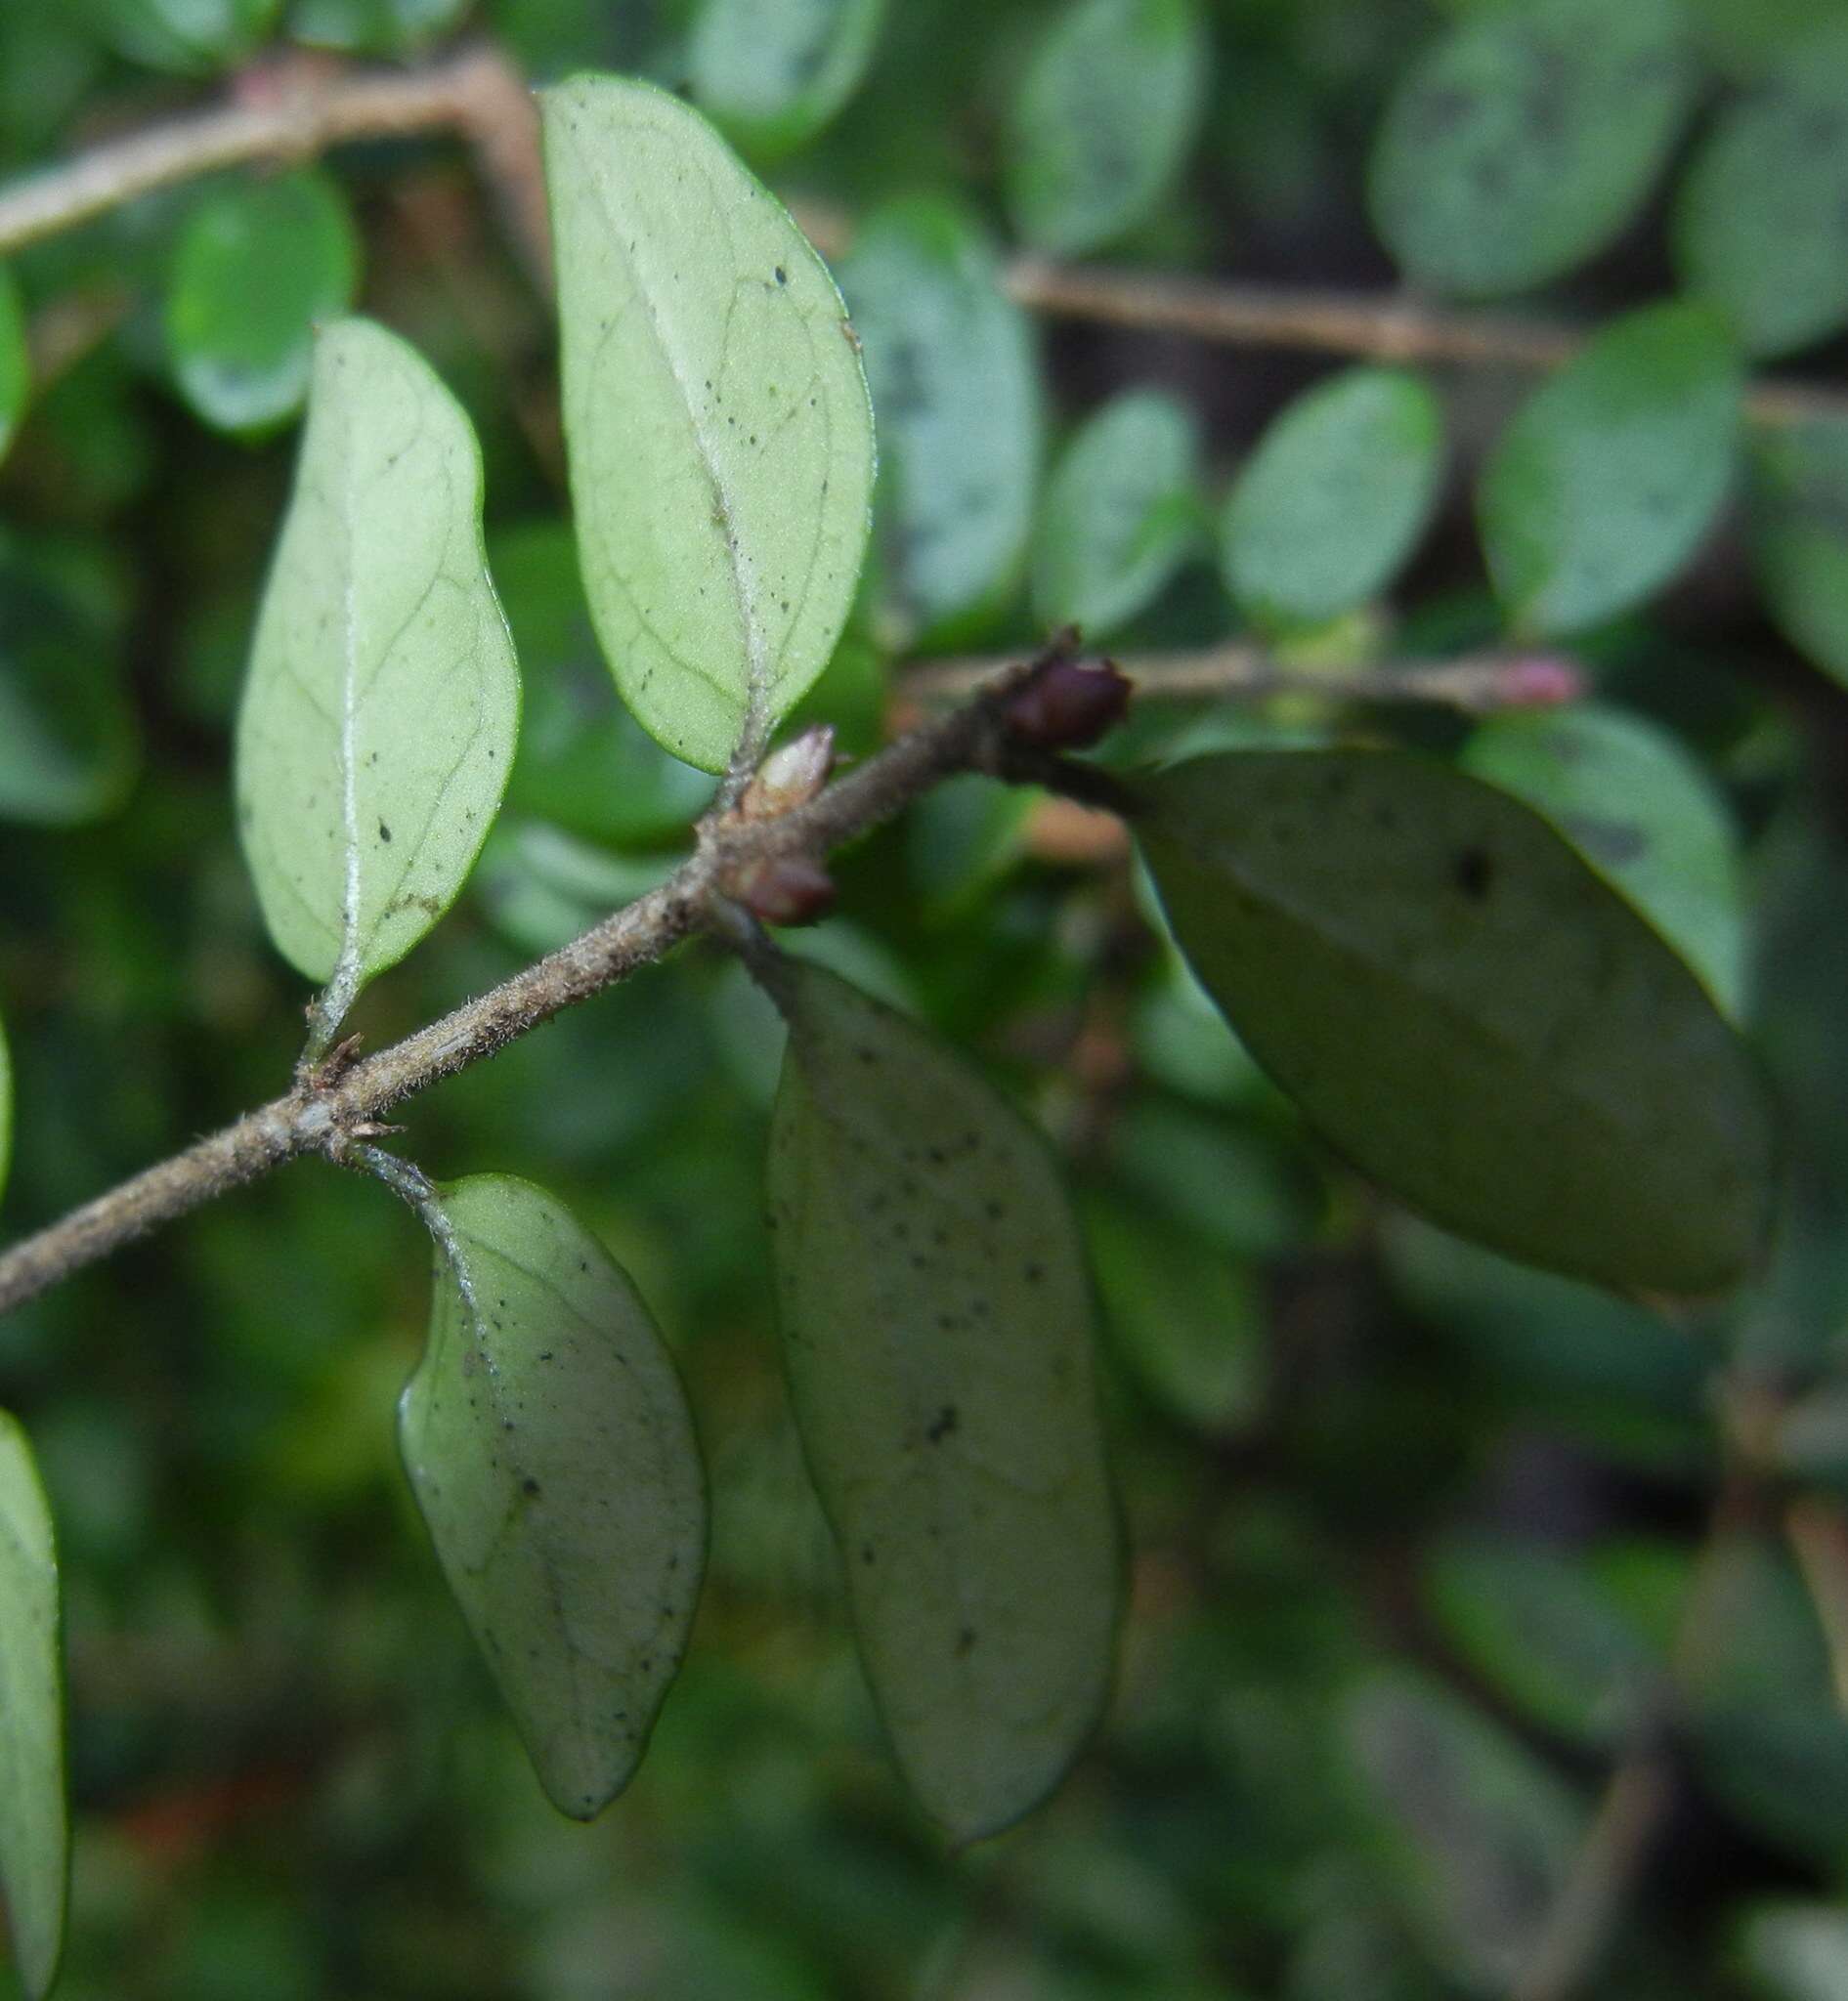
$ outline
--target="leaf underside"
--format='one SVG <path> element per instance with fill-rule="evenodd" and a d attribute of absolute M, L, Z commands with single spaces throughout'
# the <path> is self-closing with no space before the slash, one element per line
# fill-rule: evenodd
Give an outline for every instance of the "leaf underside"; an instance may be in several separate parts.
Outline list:
<path fill-rule="evenodd" d="M 1615 1286 L 1698 1295 L 1734 1284 L 1756 1258 L 1763 1235 L 1773 1148 L 1763 1097 L 1743 1050 L 1689 969 L 1548 825 L 1516 799 L 1438 763 L 1391 753 L 1336 750 L 1206 756 L 1154 776 L 1139 833 L 1181 948 L 1238 1034 L 1327 1137 L 1365 1172 L 1443 1225 L 1524 1259 Z"/>
<path fill-rule="evenodd" d="M 623 697 L 653 737 L 677 755 L 707 770 L 722 770 L 748 729 L 768 730 L 822 673 L 845 621 L 866 545 L 874 465 L 872 418 L 863 371 L 838 289 L 794 221 L 694 110 L 647 84 L 582 75 L 542 94 L 546 159 L 557 250 L 565 434 L 584 581 L 594 624 Z"/>
<path fill-rule="evenodd" d="M 410 347 L 372 323 L 349 319 L 324 331 L 317 347 L 309 418 L 288 515 L 266 590 L 237 730 L 236 767 L 240 830 L 267 922 L 279 951 L 305 975 L 326 983 L 329 1029 L 365 982 L 411 950 L 457 895 L 493 820 L 510 768 L 518 726 L 519 688 L 511 642 L 488 575 L 481 532 L 481 458 L 460 406 Z"/>
<path fill-rule="evenodd" d="M 450 1586 L 506 1701 L 547 1796 L 564 1814 L 589 1819 L 628 1782 L 681 1656 L 697 1603 L 706 1548 L 705 1482 L 690 1416 L 675 1366 L 638 1294 L 601 1246 L 546 1191 L 508 1175 L 477 1175 L 441 1189 L 429 1344 L 400 1405 L 400 1437 L 406 1467 Z"/>
<path fill-rule="evenodd" d="M 35 2001 L 52 1986 L 64 1943 L 68 1850 L 64 1745 L 64 1734 L 59 1576 L 50 1512 L 28 1445 L 16 1420 L 0 1412 L 0 1882 L 14 1956 L 24 1990 Z"/>
<path fill-rule="evenodd" d="M 806 1460 L 840 1547 L 862 1656 L 901 1769 L 931 1815 L 962 1841 L 997 1832 L 1028 1810 L 1058 1781 L 1096 1722 L 1107 1691 L 1119 1601 L 1118 1546 L 1092 1380 L 1093 1309 L 1074 1222 L 1041 1139 L 992 1088 L 913 1025 L 819 967 L 792 962 L 781 999 L 792 1030 L 775 1110 L 769 1185 L 784 1354 Z"/>

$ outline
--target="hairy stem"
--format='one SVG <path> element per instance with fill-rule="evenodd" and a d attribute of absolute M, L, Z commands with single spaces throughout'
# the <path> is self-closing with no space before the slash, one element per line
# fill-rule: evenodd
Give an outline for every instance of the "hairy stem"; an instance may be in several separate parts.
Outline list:
<path fill-rule="evenodd" d="M 314 1153 L 340 1161 L 377 1133 L 382 1117 L 404 1099 L 477 1062 L 713 925 L 736 881 L 755 865 L 789 855 L 817 858 L 871 829 L 954 773 L 981 770 L 999 778 L 1058 783 L 1064 768 L 1053 758 L 1014 741 L 1003 707 L 1037 668 L 1028 666 L 998 678 L 968 702 L 917 728 L 795 810 L 767 820 L 726 815 L 702 825 L 697 851 L 659 886 L 567 945 L 388 1049 L 355 1061 L 346 1045 L 301 1077 L 295 1088 L 0 1254 L 0 1313 L 10 1309 L 134 1239 L 291 1160 Z"/>

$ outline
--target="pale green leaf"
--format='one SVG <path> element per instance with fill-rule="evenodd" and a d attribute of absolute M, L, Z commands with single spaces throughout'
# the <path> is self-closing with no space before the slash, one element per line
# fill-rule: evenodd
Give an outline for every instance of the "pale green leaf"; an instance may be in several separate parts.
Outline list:
<path fill-rule="evenodd" d="M 1510 292 L 1540 284 L 1576 265 L 1612 240 L 1638 209 L 1667 156 L 1691 99 L 1695 78 L 1683 16 L 1675 0 L 1512 0 L 1473 11 L 1409 68 L 1389 106 L 1370 163 L 1369 192 L 1374 220 L 1388 247 L 1409 277 L 1432 289 L 1466 297 Z"/>
<path fill-rule="evenodd" d="M 704 1475 L 689 1412 L 674 1363 L 635 1288 L 593 1237 L 545 1190 L 511 1176 L 487 1173 L 439 1188 L 431 1224 L 437 1237 L 429 1344 L 400 1405 L 403 1458 L 451 1588 L 507 1703 L 545 1792 L 562 1813 L 588 1819 L 622 1789 L 633 1772 L 685 1646 L 699 1592 L 707 1536 Z"/>
<path fill-rule="evenodd" d="M 1090 1295 L 1074 1221 L 1042 1140 L 1002 1097 L 923 1031 L 819 967 L 791 961 L 777 983 L 791 1034 L 774 1118 L 769 1185 L 781 1324 L 792 1395 L 812 1475 L 840 1546 L 863 1660 L 901 1768 L 929 1812 L 962 1841 L 993 1833 L 1023 1815 L 1056 1784 L 1098 1717 L 1108 1684 L 1119 1597 L 1117 1536 L 1095 1403 Z"/>
<path fill-rule="evenodd" d="M 174 252 L 165 308 L 165 332 L 180 389 L 200 416 L 225 430 L 243 431 L 275 424 L 297 410 L 309 387 L 317 327 L 349 309 L 359 276 L 359 244 L 343 196 L 335 184 L 316 169 L 235 185 L 205 195 L 191 214 Z"/>
<path fill-rule="evenodd" d="M 1290 404 L 1268 429 L 1228 495 L 1222 529 L 1222 566 L 1228 590 L 1255 617 L 1273 625 L 1321 624 L 1373 598 L 1389 585 L 1411 554 L 1439 497 L 1442 467 L 1442 418 L 1436 397 L 1418 376 L 1385 367 L 1356 367 L 1340 373 Z"/>
<path fill-rule="evenodd" d="M 514 755 L 520 691 L 511 643 L 486 569 L 481 527 L 481 459 L 471 425 L 453 398 L 409 346 L 374 324 L 351 319 L 319 338 L 310 411 L 289 510 L 267 586 L 237 728 L 236 769 L 242 840 L 273 939 L 300 972 L 328 984 L 320 1014 L 329 1033 L 363 984 L 410 951 L 456 897 L 494 817 Z"/>
<path fill-rule="evenodd" d="M 1676 260 L 1690 289 L 1719 309 L 1750 354 L 1773 356 L 1804 347 L 1848 325 L 1848 33 L 1838 24 L 1832 33 L 1812 38 L 1786 60 L 1756 93 L 1728 108 L 1704 143 L 1683 182 L 1673 237 Z"/>
<path fill-rule="evenodd" d="M 861 338 L 881 443 L 877 535 L 883 636 L 894 651 L 965 638 L 993 613 L 1016 578 L 1030 531 L 1041 446 L 1040 393 L 1031 333 L 1023 313 L 1002 293 L 998 263 L 983 234 L 958 209 L 937 199 L 921 198 L 890 204 L 865 220 L 839 275 Z"/>
<path fill-rule="evenodd" d="M 4 456 L 23 412 L 30 389 L 30 358 L 27 344 L 24 312 L 9 269 L 0 264 L 0 457 Z"/>
<path fill-rule="evenodd" d="M 737 141 L 760 156 L 771 157 L 804 144 L 834 118 L 857 86 L 873 54 L 885 16 L 886 0 L 704 0 L 692 27 L 688 55 L 692 94 L 702 109 Z"/>
<path fill-rule="evenodd" d="M 594 623 L 626 702 L 662 745 L 704 770 L 722 770 L 748 728 L 768 729 L 827 666 L 848 612 L 866 544 L 875 452 L 865 378 L 838 292 L 796 226 L 695 110 L 642 83 L 582 75 L 543 94 L 545 149 L 558 261 L 565 431 L 584 580 Z"/>
<path fill-rule="evenodd" d="M 1196 0 L 1071 0 L 1046 24 L 1010 106 L 1003 180 L 1008 205 L 1020 234 L 1037 247 L 1059 256 L 1096 250 L 1145 219 L 1174 180 L 1197 134 L 1205 104 L 1208 59 L 1206 35 Z"/>
<path fill-rule="evenodd" d="M 1731 344 L 1707 308 L 1675 303 L 1641 310 L 1610 325 L 1576 358 L 1531 396 L 1507 428 L 1483 473 L 1478 498 L 1482 533 L 1495 589 L 1518 629 L 1550 636 L 1577 630 L 1629 609 L 1668 582 L 1696 552 L 1721 508 L 1732 478 L 1740 435 L 1741 373 Z"/>
<path fill-rule="evenodd" d="M 1433 761 L 1371 751 L 1225 753 L 1174 767 L 1151 778 L 1139 830 L 1176 938 L 1238 1035 L 1305 1112 L 1355 1165 L 1439 1222 L 1517 1257 L 1615 1286 L 1694 1295 L 1732 1285 L 1751 1266 L 1763 1240 L 1772 1146 L 1765 1104 L 1746 1055 L 1690 970 L 1545 822 L 1512 797 Z"/>
<path fill-rule="evenodd" d="M 1198 425 L 1189 407 L 1160 391 L 1139 390 L 1120 395 L 1090 418 L 1069 443 L 1049 479 L 1034 532 L 1030 564 L 1035 616 L 1049 628 L 1075 622 L 1089 640 L 1097 641 L 1141 612 L 1160 593 L 1197 541 L 1201 523 Z"/>
<path fill-rule="evenodd" d="M 1660 728 L 1617 709 L 1582 704 L 1561 711 L 1509 711 L 1479 726 L 1462 753 L 1463 768 L 1526 801 L 1561 830 L 1592 866 L 1620 889 L 1694 967 L 1724 1009 L 1737 1018 L 1742 1000 L 1745 965 L 1744 909 L 1736 832 L 1725 802 L 1697 761 Z"/>
<path fill-rule="evenodd" d="M 59 1571 L 50 1511 L 25 1435 L 12 1416 L 0 1411 L 0 1885 L 15 1962 L 26 1995 L 37 2001 L 53 1984 L 63 1944 L 67 1879 L 68 1832 L 65 1798 L 64 1699 Z"/>
<path fill-rule="evenodd" d="M 1848 423 L 1820 421 L 1777 430 L 1753 440 L 1747 504 L 1753 559 L 1771 617 L 1792 644 L 1836 680 L 1848 685 Z"/>

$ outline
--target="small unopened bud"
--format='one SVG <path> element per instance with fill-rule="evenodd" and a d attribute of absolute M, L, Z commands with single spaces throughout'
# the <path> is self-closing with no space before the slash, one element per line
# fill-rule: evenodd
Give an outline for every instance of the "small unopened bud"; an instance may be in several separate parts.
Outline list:
<path fill-rule="evenodd" d="M 740 874 L 733 894 L 762 921 L 783 927 L 816 922 L 832 909 L 838 893 L 833 879 L 819 864 L 799 856 L 783 856 L 753 862 Z"/>
<path fill-rule="evenodd" d="M 1496 694 L 1503 706 L 1539 707 L 1561 705 L 1580 699 L 1586 691 L 1583 673 L 1573 662 L 1556 656 L 1531 656 L 1506 660 L 1497 673 Z"/>
<path fill-rule="evenodd" d="M 1080 749 L 1096 744 L 1122 718 L 1131 697 L 1132 685 L 1111 660 L 1101 660 L 1083 661 L 1053 658 L 1036 670 L 1007 702 L 1002 714 L 1009 729 L 1019 740 L 1046 749 Z"/>
<path fill-rule="evenodd" d="M 739 801 L 739 814 L 746 819 L 773 818 L 806 804 L 821 791 L 835 763 L 835 732 L 831 725 L 815 725 L 772 751 L 750 782 Z"/>

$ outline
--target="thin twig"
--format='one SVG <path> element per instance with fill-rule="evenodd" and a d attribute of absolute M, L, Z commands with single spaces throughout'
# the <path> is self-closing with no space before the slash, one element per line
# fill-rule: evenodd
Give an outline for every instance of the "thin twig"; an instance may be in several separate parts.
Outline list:
<path fill-rule="evenodd" d="M 97 218 L 139 197 L 233 165 L 303 161 L 342 143 L 450 131 L 468 139 L 500 196 L 524 252 L 541 278 L 549 274 L 549 238 L 537 160 L 537 112 L 525 84 L 505 57 L 484 44 L 408 70 L 335 72 L 294 69 L 276 72 L 268 89 L 260 72 L 246 82 L 239 100 L 107 143 L 0 189 L 0 256 Z"/>
<path fill-rule="evenodd" d="M 673 949 L 709 924 L 715 908 L 752 868 L 784 856 L 819 857 L 891 817 L 945 777 L 974 769 L 1009 779 L 1057 777 L 1057 764 L 1015 743 L 1003 710 L 1007 699 L 1035 669 L 1024 667 L 986 688 L 975 700 L 923 725 L 850 772 L 802 806 L 772 819 L 730 817 L 702 827 L 698 850 L 655 889 L 551 955 L 392 1047 L 356 1061 L 343 1050 L 301 1078 L 294 1089 L 0 1254 L 0 1313 L 151 1229 L 305 1154 L 338 1158 L 379 1131 L 381 1118 L 400 1101 L 475 1063 Z"/>
<path fill-rule="evenodd" d="M 1574 700 L 1584 692 L 1583 674 L 1573 662 L 1558 656 L 1528 652 L 1492 652 L 1437 661 L 1404 661 L 1343 671 L 1298 668 L 1282 664 L 1271 651 L 1252 643 L 1230 642 L 1207 649 L 1117 658 L 1116 663 L 1135 685 L 1137 701 L 1194 700 L 1298 693 L 1359 702 L 1428 702 L 1475 712 L 1510 707 L 1547 706 Z M 968 656 L 923 662 L 904 671 L 899 685 L 902 698 L 923 707 L 965 700 L 1010 664 L 1003 656 Z"/>
<path fill-rule="evenodd" d="M 255 103 L 237 101 L 105 145 L 0 191 L 0 256 L 89 220 L 138 196 L 231 165 L 304 159 L 348 141 L 453 130 L 469 141 L 537 278 L 548 279 L 550 253 L 536 106 L 506 57 L 484 44 L 420 67 L 392 71 L 339 71 L 280 85 Z M 1550 370 L 1579 353 L 1590 332 L 1566 322 L 1505 314 L 1447 310 L 1401 294 L 1367 295 L 1269 286 L 1115 267 L 1069 265 L 1018 254 L 1004 266 L 1003 285 L 1019 304 L 1042 315 L 1181 335 L 1217 344 L 1281 348 L 1367 360 Z M 1848 394 L 1827 386 L 1773 379 L 1754 384 L 1745 403 L 1754 420 L 1776 424 L 1848 417 Z M 852 221 L 836 209 L 802 203 L 797 218 L 824 254 L 839 255 L 851 240 Z"/>

